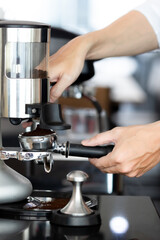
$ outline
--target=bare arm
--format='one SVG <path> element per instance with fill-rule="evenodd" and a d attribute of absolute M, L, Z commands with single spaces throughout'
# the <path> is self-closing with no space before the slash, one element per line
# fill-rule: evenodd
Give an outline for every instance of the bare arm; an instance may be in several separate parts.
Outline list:
<path fill-rule="evenodd" d="M 144 15 L 137 11 L 132 11 L 127 14 L 116 21 L 109 26 L 101 30 L 89 33 L 76 38 L 71 41 L 65 45 L 55 54 L 50 57 L 49 62 L 49 73 L 51 81 L 56 81 L 57 83 L 51 90 L 51 101 L 53 102 L 61 95 L 63 91 L 77 79 L 83 67 L 85 59 L 98 59 L 107 57 L 120 56 L 134 55 L 148 51 L 158 48 L 158 42 L 155 34 L 150 24 Z"/>
<path fill-rule="evenodd" d="M 92 43 L 88 52 L 87 51 L 86 59 L 92 59 L 108 57 L 117 56 L 124 56 L 134 55 L 149 51 L 158 48 L 158 44 L 156 36 L 151 26 L 148 21 L 144 15 L 137 11 L 132 11 L 120 18 L 109 26 L 101 30 L 86 35 L 86 38 L 88 38 L 88 42 Z"/>
<path fill-rule="evenodd" d="M 119 56 L 134 55 L 158 48 L 158 43 L 155 32 L 153 30 L 150 24 L 144 15 L 137 11 L 132 11 L 119 19 L 109 26 L 101 30 L 89 33 L 85 35 L 75 38 L 63 47 L 54 55 L 50 57 L 50 73 L 51 81 L 58 81 L 51 90 L 51 101 L 55 101 L 68 86 L 76 80 L 82 70 L 85 59 L 98 59 L 108 57 Z M 91 163 L 104 172 L 116 173 L 120 173 L 131 177 L 140 176 L 160 162 L 160 122 L 147 125 L 126 127 L 115 128 L 110 131 L 102 133 L 87 141 L 81 142 L 85 145 L 92 145 L 90 146 L 100 145 L 106 143 L 114 142 L 115 146 L 113 152 L 99 159 L 91 159 Z"/>

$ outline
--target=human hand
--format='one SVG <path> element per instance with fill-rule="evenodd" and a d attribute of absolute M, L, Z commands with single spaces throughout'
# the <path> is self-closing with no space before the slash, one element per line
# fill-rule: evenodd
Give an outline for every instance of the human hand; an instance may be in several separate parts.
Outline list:
<path fill-rule="evenodd" d="M 156 122 L 154 123 L 145 125 L 141 125 L 125 127 L 117 127 L 107 132 L 101 133 L 90 139 L 82 141 L 82 144 L 88 146 L 93 146 L 107 144 L 115 142 L 115 146 L 112 152 L 105 156 L 98 159 L 90 159 L 91 163 L 98 168 L 103 172 L 108 173 L 116 173 L 125 175 L 129 177 L 138 177 L 142 175 L 146 172 L 153 168 L 154 166 L 160 162 L 160 122 Z"/>
<path fill-rule="evenodd" d="M 77 79 L 83 68 L 84 63 L 87 49 L 86 50 L 86 46 L 82 40 L 84 36 L 80 36 L 80 37 L 75 38 L 62 47 L 60 50 L 50 57 L 49 62 L 49 73 L 50 81 L 52 82 L 56 82 L 56 84 L 51 88 L 50 95 L 50 100 L 51 102 L 55 102 L 65 89 L 69 86 Z"/>

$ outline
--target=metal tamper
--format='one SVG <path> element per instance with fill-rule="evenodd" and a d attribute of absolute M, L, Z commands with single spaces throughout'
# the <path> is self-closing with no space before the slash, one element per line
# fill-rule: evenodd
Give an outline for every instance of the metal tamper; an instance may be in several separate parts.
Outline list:
<path fill-rule="evenodd" d="M 73 171 L 68 174 L 67 175 L 67 180 L 71 182 L 73 185 L 73 189 L 71 198 L 67 205 L 63 208 L 53 213 L 51 221 L 54 224 L 66 226 L 76 226 L 74 227 L 83 226 L 87 226 L 100 225 L 101 221 L 99 213 L 96 211 L 94 211 L 88 207 L 83 199 L 81 189 L 83 182 L 84 182 L 88 179 L 88 175 L 85 172 L 77 170 Z"/>
<path fill-rule="evenodd" d="M 83 199 L 81 189 L 83 182 L 84 182 L 88 179 L 88 175 L 85 172 L 81 171 L 73 171 L 68 174 L 67 175 L 67 180 L 71 182 L 73 185 L 73 190 L 71 198 L 69 202 L 65 207 L 60 210 L 61 213 L 76 216 L 83 216 L 91 214 L 93 212 L 86 204 Z"/>

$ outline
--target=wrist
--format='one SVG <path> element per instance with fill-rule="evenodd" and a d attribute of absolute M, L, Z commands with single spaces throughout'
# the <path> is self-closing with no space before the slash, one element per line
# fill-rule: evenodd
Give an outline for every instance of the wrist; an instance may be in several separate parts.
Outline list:
<path fill-rule="evenodd" d="M 153 141 L 156 146 L 158 146 L 159 150 L 160 148 L 160 121 L 155 121 L 157 122 L 154 122 L 148 125 L 153 127 L 151 129 L 152 134 L 151 141 Z"/>
<path fill-rule="evenodd" d="M 77 46 L 79 46 L 81 53 L 81 55 L 82 53 L 85 59 L 91 59 L 88 57 L 90 54 L 91 51 L 92 53 L 92 48 L 94 47 L 95 41 L 93 40 L 92 33 L 89 33 L 82 35 L 78 37 L 77 36 L 76 42 Z"/>

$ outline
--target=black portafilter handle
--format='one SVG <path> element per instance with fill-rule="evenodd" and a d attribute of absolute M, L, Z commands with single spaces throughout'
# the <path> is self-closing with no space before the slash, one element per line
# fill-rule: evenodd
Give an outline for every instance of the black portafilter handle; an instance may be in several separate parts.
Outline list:
<path fill-rule="evenodd" d="M 112 152 L 112 151 L 114 147 L 113 143 L 112 145 L 100 146 L 84 146 L 80 144 L 69 143 L 67 148 L 68 148 L 67 150 L 68 154 L 66 155 L 71 156 L 85 157 L 90 158 L 99 158 L 104 156 L 111 152 Z"/>

